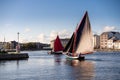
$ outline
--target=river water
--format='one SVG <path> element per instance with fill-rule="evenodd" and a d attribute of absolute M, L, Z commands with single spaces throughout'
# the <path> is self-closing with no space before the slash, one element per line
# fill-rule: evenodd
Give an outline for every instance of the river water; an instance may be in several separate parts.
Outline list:
<path fill-rule="evenodd" d="M 87 58 L 83 61 L 73 60 L 69 60 L 63 55 L 51 55 L 47 54 L 47 51 L 27 51 L 25 52 L 29 53 L 29 59 L 25 60 L 15 60 L 7 61 L 9 60 L 0 61 L 0 80 L 120 80 L 120 52 L 95 52 L 94 54 L 86 55 L 85 58 Z"/>

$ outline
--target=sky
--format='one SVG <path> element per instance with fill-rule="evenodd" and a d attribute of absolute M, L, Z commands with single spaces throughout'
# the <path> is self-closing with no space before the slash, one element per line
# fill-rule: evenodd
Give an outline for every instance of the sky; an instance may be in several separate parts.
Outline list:
<path fill-rule="evenodd" d="M 56 35 L 59 35 L 61 39 L 62 38 L 67 38 L 71 37 L 71 36 L 74 31 L 76 27 L 77 23 L 79 23 L 83 16 L 86 10 L 88 13 L 92 29 L 92 32 L 95 34 L 100 34 L 105 31 L 111 31 L 115 30 L 116 31 L 120 31 L 120 0 L 0 0 L 0 41 L 4 41 L 4 37 L 5 39 L 5 41 L 14 41 L 12 40 L 18 41 L 18 32 L 20 33 L 19 36 L 19 41 L 22 42 L 33 42 L 50 43 L 51 40 L 55 39 Z"/>

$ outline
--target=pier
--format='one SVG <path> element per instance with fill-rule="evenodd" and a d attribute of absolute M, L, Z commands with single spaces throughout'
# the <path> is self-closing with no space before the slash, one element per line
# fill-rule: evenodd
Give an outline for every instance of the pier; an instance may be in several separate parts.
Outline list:
<path fill-rule="evenodd" d="M 28 53 L 21 53 L 19 54 L 0 54 L 0 60 L 15 60 L 28 59 L 29 57 Z"/>

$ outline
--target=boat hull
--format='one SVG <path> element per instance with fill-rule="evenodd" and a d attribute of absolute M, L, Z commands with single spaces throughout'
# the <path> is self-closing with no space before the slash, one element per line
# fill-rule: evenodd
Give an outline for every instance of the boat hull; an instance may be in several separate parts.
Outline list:
<path fill-rule="evenodd" d="M 51 54 L 59 55 L 63 53 L 61 52 L 51 52 Z"/>
<path fill-rule="evenodd" d="M 78 60 L 85 60 L 85 57 L 83 56 L 79 57 L 78 56 Z"/>
<path fill-rule="evenodd" d="M 68 59 L 77 60 L 75 59 L 80 60 L 85 60 L 85 57 L 83 56 L 76 57 L 78 56 L 75 57 L 66 55 L 67 60 Z"/>
<path fill-rule="evenodd" d="M 48 52 L 48 54 L 59 55 L 64 54 L 61 52 Z"/>

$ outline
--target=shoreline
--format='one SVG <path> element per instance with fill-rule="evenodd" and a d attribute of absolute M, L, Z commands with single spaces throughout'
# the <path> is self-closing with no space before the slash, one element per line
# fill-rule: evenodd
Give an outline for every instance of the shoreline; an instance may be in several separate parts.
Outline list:
<path fill-rule="evenodd" d="M 120 49 L 94 49 L 94 51 L 103 52 L 120 52 Z"/>

